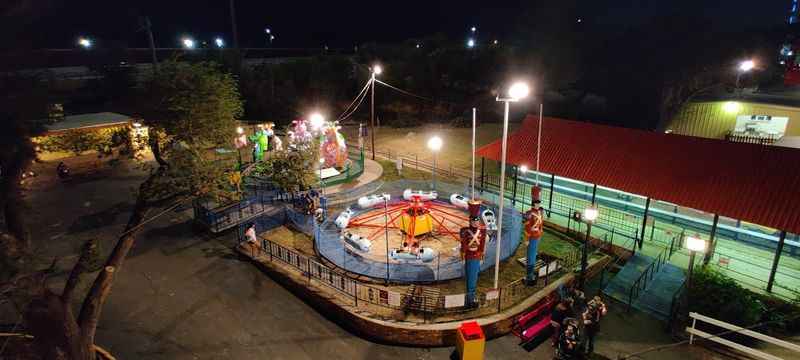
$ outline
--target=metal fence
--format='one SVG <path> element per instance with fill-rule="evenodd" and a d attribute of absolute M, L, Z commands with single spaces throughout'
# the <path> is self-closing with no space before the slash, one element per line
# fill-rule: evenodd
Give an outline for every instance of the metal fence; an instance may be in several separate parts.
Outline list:
<path fill-rule="evenodd" d="M 423 314 L 422 322 L 437 322 L 436 317 L 447 316 L 440 321 L 449 321 L 462 317 L 477 316 L 476 312 L 482 314 L 497 313 L 512 306 L 547 285 L 574 266 L 566 263 L 563 259 L 557 259 L 558 266 L 554 269 L 549 266 L 545 266 L 545 274 L 537 286 L 529 286 L 524 283 L 524 279 L 519 279 L 500 288 L 496 293 L 480 291 L 476 294 L 477 305 L 447 306 L 446 294 L 431 296 L 422 291 L 413 291 L 421 289 L 415 285 L 409 286 L 410 292 L 398 293 L 385 288 L 380 288 L 347 276 L 338 269 L 329 266 L 267 239 L 262 239 L 258 252 L 249 254 L 261 261 L 279 262 L 300 273 L 308 282 L 325 286 L 334 290 L 345 299 L 352 302 L 352 306 L 363 307 L 372 305 L 387 309 L 404 311 L 402 317 L 408 322 L 407 313 L 411 312 Z M 570 258 L 579 258 L 574 253 Z M 240 242 L 244 240 L 240 235 Z M 535 270 L 540 271 L 541 267 Z"/>

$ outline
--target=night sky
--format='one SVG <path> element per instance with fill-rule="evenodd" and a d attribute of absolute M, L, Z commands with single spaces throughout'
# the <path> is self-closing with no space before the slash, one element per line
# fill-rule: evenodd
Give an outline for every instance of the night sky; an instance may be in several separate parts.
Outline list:
<path fill-rule="evenodd" d="M 270 27 L 276 36 L 273 47 L 348 47 L 370 41 L 395 41 L 442 32 L 454 37 L 467 36 L 468 27 L 478 26 L 479 36 L 506 38 L 513 36 L 514 24 L 524 21 L 536 21 L 529 15 L 537 0 L 479 1 L 464 0 L 458 1 L 290 1 L 237 0 L 236 5 L 240 42 L 242 47 L 261 47 L 266 45 L 265 28 Z M 26 47 L 41 48 L 66 48 L 74 46 L 77 35 L 88 35 L 107 46 L 145 47 L 147 43 L 143 33 L 137 32 L 139 16 L 150 15 L 158 47 L 177 47 L 183 34 L 207 41 L 219 35 L 231 43 L 229 0 L 158 0 L 119 1 L 112 0 L 4 0 L 9 5 L 0 5 L 0 9 L 23 23 L 6 30 L 16 39 L 25 39 Z M 722 27 L 734 28 L 773 27 L 785 22 L 791 0 L 697 0 L 697 11 Z M 605 26 L 624 26 L 647 23 L 649 17 L 672 6 L 677 0 L 608 0 L 582 1 L 585 5 L 579 11 L 587 23 Z"/>

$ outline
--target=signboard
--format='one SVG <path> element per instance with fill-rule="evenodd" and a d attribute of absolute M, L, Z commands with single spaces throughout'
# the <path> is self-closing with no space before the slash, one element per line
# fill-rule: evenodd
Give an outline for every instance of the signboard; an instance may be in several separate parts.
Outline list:
<path fill-rule="evenodd" d="M 787 117 L 775 117 L 767 115 L 739 115 L 736 119 L 736 123 L 734 133 L 738 135 L 743 135 L 759 137 L 779 138 L 784 136 L 787 126 L 789 118 Z"/>
<path fill-rule="evenodd" d="M 326 168 L 321 170 L 320 175 L 321 173 L 321 178 L 324 179 L 336 176 L 340 174 L 340 172 L 334 168 L 332 167 L 330 168 Z"/>
<path fill-rule="evenodd" d="M 465 305 L 465 294 L 458 294 L 456 295 L 446 295 L 445 298 L 445 308 L 462 307 Z"/>

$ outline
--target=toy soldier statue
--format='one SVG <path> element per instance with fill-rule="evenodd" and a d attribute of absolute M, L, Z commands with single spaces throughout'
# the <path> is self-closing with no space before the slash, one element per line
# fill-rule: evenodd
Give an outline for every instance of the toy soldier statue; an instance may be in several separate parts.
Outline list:
<path fill-rule="evenodd" d="M 537 186 L 531 187 L 532 202 L 532 206 L 530 210 L 525 213 L 526 221 L 524 225 L 525 236 L 528 242 L 527 254 L 526 281 L 526 285 L 535 285 L 538 275 L 535 269 L 538 249 L 538 245 L 543 233 L 543 221 L 542 212 L 540 206 L 541 201 L 540 197 L 541 189 Z"/>
<path fill-rule="evenodd" d="M 480 269 L 480 263 L 483 257 L 486 237 L 486 229 L 480 218 L 480 209 L 481 205 L 480 201 L 471 200 L 468 204 L 469 214 L 469 226 L 460 229 L 461 249 L 461 254 L 465 262 L 465 271 L 466 291 L 465 306 L 471 306 L 475 304 L 476 287 L 478 276 Z"/>

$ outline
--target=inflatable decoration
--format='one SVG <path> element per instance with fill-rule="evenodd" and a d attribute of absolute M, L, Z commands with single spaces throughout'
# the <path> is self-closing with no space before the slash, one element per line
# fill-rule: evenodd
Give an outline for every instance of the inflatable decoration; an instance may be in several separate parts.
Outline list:
<path fill-rule="evenodd" d="M 323 129 L 324 136 L 320 146 L 320 156 L 324 161 L 324 167 L 329 167 L 343 168 L 347 159 L 347 149 L 344 137 L 338 130 L 340 128 L 334 123 L 330 123 Z"/>
<path fill-rule="evenodd" d="M 541 188 L 537 186 L 531 187 L 532 203 L 532 208 L 525 213 L 525 219 L 524 229 L 525 237 L 528 241 L 528 245 L 526 263 L 526 282 L 530 285 L 535 284 L 537 276 L 535 269 L 536 260 L 537 260 L 538 245 L 543 233 L 543 221 L 542 212 L 540 206 L 541 201 L 540 196 Z"/>
<path fill-rule="evenodd" d="M 481 202 L 477 201 L 469 201 L 468 205 L 469 215 L 469 226 L 461 228 L 460 232 L 461 248 L 461 254 L 465 261 L 465 273 L 466 291 L 465 304 L 468 306 L 475 304 L 476 288 L 480 267 L 480 263 L 483 257 L 486 240 L 486 230 L 485 225 L 481 222 L 480 213 Z"/>
<path fill-rule="evenodd" d="M 253 156 L 255 161 L 263 161 L 264 153 L 270 150 L 269 147 L 269 138 L 273 136 L 274 134 L 273 128 L 274 124 L 270 123 L 258 125 L 256 132 L 250 137 L 250 141 L 254 143 Z"/>

